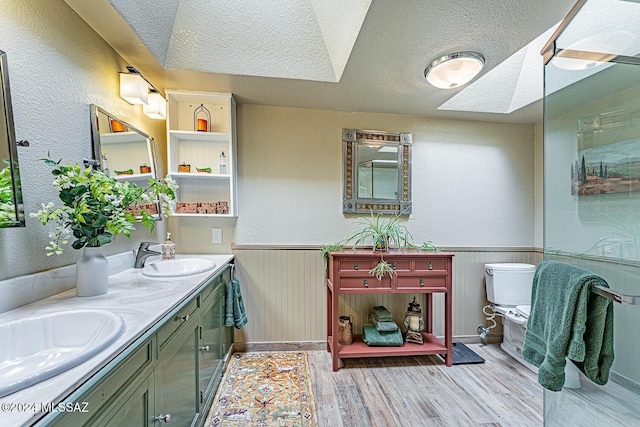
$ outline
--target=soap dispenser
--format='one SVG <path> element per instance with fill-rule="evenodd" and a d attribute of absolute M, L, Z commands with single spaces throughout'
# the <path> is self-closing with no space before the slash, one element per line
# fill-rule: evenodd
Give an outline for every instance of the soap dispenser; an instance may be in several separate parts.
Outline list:
<path fill-rule="evenodd" d="M 162 259 L 164 260 L 168 260 L 175 259 L 175 243 L 171 241 L 171 233 L 168 232 L 167 235 L 166 240 L 162 245 Z"/>

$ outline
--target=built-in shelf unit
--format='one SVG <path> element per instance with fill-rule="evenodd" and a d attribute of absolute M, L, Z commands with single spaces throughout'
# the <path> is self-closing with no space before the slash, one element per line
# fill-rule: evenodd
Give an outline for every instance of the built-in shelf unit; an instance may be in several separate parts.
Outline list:
<path fill-rule="evenodd" d="M 167 136 L 168 152 L 168 174 L 179 184 L 173 216 L 226 217 L 236 217 L 238 213 L 237 207 L 236 138 L 235 134 L 236 122 L 236 105 L 232 94 L 168 90 Z M 224 162 L 220 159 L 224 152 Z M 227 164 L 221 169 L 222 163 Z"/>

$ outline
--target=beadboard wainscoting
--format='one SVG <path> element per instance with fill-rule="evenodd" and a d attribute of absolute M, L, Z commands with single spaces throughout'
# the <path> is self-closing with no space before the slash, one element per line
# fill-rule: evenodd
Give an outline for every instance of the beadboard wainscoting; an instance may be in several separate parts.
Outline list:
<path fill-rule="evenodd" d="M 240 282 L 249 322 L 242 330 L 235 330 L 235 340 L 239 347 L 246 348 L 258 343 L 324 343 L 326 339 L 326 276 L 319 247 L 298 247 L 251 245 L 239 245 L 233 248 L 237 268 L 236 274 Z M 453 340 L 473 340 L 478 336 L 477 325 L 486 323 L 481 309 L 487 304 L 484 275 L 484 264 L 489 263 L 515 262 L 537 264 L 543 259 L 541 251 L 534 248 L 478 248 L 444 247 L 442 251 L 454 254 L 453 263 Z M 401 325 L 409 302 L 414 294 L 396 295 L 345 295 L 341 297 L 339 314 L 352 316 L 354 324 L 354 334 L 360 334 L 374 305 L 384 305 L 392 312 L 397 323 Z M 443 333 L 443 310 L 442 297 L 434 293 L 434 332 L 440 337 Z M 498 339 L 502 332 L 500 319 L 496 319 L 499 325 L 490 335 Z M 424 309 L 424 296 L 416 295 Z"/>

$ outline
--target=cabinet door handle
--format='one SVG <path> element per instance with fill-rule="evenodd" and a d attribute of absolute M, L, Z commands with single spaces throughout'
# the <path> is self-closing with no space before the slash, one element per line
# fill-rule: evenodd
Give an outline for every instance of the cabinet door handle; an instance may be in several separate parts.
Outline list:
<path fill-rule="evenodd" d="M 432 270 L 433 268 L 433 263 L 434 262 L 430 261 L 428 267 L 429 270 Z"/>
<path fill-rule="evenodd" d="M 184 315 L 182 316 L 178 316 L 177 320 L 180 322 L 188 322 L 190 318 L 190 316 L 188 315 Z"/>
<path fill-rule="evenodd" d="M 164 415 L 160 414 L 162 415 L 156 416 L 154 418 L 155 420 L 160 422 L 169 423 L 171 420 L 171 415 L 169 414 Z"/>
<path fill-rule="evenodd" d="M 358 262 L 354 262 L 354 270 L 358 270 L 359 269 Z"/>
<path fill-rule="evenodd" d="M 210 346 L 208 345 L 202 345 L 204 346 L 200 346 L 199 349 L 201 351 L 206 352 L 210 351 Z"/>
<path fill-rule="evenodd" d="M 368 287 L 368 279 L 364 279 L 364 287 Z"/>
<path fill-rule="evenodd" d="M 392 262 L 392 269 L 395 270 L 396 270 L 396 262 L 394 262 L 396 261 Z"/>
<path fill-rule="evenodd" d="M 423 287 L 424 285 L 424 278 L 420 278 L 420 287 Z"/>

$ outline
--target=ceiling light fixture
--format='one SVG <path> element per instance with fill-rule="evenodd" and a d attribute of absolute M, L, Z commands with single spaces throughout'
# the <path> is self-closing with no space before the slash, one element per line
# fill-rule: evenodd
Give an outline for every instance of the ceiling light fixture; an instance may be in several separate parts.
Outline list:
<path fill-rule="evenodd" d="M 459 52 L 457 53 L 449 54 L 441 57 L 435 60 L 425 69 L 424 74 L 427 81 L 432 85 L 441 89 L 453 89 L 464 85 L 474 79 L 481 71 L 484 65 L 485 58 L 480 54 L 475 52 Z"/>

